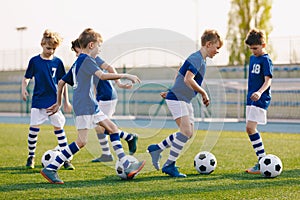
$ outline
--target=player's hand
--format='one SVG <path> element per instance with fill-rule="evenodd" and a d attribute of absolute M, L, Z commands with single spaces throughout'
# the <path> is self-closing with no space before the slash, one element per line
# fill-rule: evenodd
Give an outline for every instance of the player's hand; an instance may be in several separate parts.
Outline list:
<path fill-rule="evenodd" d="M 251 96 L 250 99 L 253 101 L 258 101 L 260 98 L 262 94 L 260 93 L 262 92 L 256 91 L 258 92 L 254 92 Z"/>
<path fill-rule="evenodd" d="M 46 109 L 46 113 L 47 112 L 49 116 L 54 115 L 57 111 L 58 113 L 58 111 L 60 108 L 60 106 L 56 103 Z"/>
<path fill-rule="evenodd" d="M 160 95 L 161 97 L 165 99 L 167 95 L 168 92 L 166 90 L 165 92 L 161 92 Z"/>
<path fill-rule="evenodd" d="M 28 94 L 27 90 L 23 90 L 25 91 L 22 91 L 22 97 L 23 101 L 26 101 L 28 96 L 30 95 Z"/>
<path fill-rule="evenodd" d="M 126 77 L 125 78 L 132 81 L 132 83 L 140 83 L 141 81 L 136 75 L 126 74 Z"/>
<path fill-rule="evenodd" d="M 133 86 L 133 84 L 129 83 L 125 83 L 117 82 L 117 86 L 122 89 L 131 89 Z"/>
<path fill-rule="evenodd" d="M 207 94 L 205 92 L 202 96 L 202 100 L 204 104 L 206 107 L 209 106 L 210 102 L 210 100 Z"/>
<path fill-rule="evenodd" d="M 67 113 L 71 113 L 72 109 L 72 104 L 71 106 L 70 102 L 65 102 L 64 105 L 64 111 Z"/>

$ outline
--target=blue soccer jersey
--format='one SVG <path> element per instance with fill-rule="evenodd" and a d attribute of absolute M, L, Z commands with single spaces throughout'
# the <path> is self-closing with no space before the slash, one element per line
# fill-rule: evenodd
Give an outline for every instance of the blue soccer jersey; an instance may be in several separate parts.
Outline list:
<path fill-rule="evenodd" d="M 250 98 L 253 93 L 258 91 L 264 83 L 265 79 L 265 76 L 268 76 L 272 78 L 273 65 L 271 60 L 268 54 L 264 54 L 264 55 L 257 57 L 253 55 L 250 58 L 249 66 L 248 83 L 247 105 L 253 105 L 259 107 L 263 109 L 267 109 L 270 103 L 271 99 L 271 91 L 270 87 L 262 93 L 261 98 L 257 101 L 252 101 Z"/>
<path fill-rule="evenodd" d="M 68 73 L 61 79 L 73 87 L 74 92 L 73 93 L 73 106 L 74 112 L 76 116 L 87 115 L 91 115 L 95 114 L 99 111 L 99 107 L 94 95 L 94 76 L 96 71 L 101 70 L 96 63 L 95 59 L 85 54 L 80 54 L 75 62 L 71 68 Z"/>
<path fill-rule="evenodd" d="M 181 67 L 176 77 L 175 82 L 171 89 L 169 90 L 167 94 L 166 99 L 171 100 L 175 100 L 184 101 L 188 103 L 190 103 L 193 98 L 197 95 L 197 92 L 185 84 L 184 79 L 185 76 L 187 71 L 191 71 L 195 76 L 194 79 L 201 87 L 206 70 L 206 64 L 199 50 L 196 52 L 190 55 Z"/>
<path fill-rule="evenodd" d="M 27 79 L 32 79 L 34 76 L 34 81 L 35 81 L 32 99 L 32 108 L 39 108 L 37 109 L 48 108 L 56 102 L 57 94 L 57 83 L 66 73 L 63 63 L 59 58 L 55 57 L 53 59 L 49 60 L 42 59 L 40 55 L 38 55 L 31 58 L 27 69 L 24 76 Z"/>
<path fill-rule="evenodd" d="M 117 99 L 117 93 L 110 80 L 102 80 L 98 78 L 97 79 L 96 83 L 95 81 L 96 87 L 96 92 L 97 90 L 96 96 L 96 100 L 99 101 L 105 101 Z M 98 66 L 101 66 L 104 62 L 100 57 L 96 57 L 96 59 L 95 59 Z"/>

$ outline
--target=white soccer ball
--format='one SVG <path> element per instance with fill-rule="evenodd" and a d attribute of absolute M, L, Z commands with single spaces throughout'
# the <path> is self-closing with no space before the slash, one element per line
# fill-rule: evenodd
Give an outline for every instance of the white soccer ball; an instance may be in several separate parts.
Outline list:
<path fill-rule="evenodd" d="M 126 174 L 124 170 L 123 163 L 119 160 L 118 159 L 115 166 L 115 170 L 117 174 L 120 178 L 125 180 L 129 179 Z M 131 165 L 131 163 L 135 163 L 139 162 L 136 158 L 130 155 L 126 155 L 126 158 L 124 160 L 128 159 L 130 163 Z"/>
<path fill-rule="evenodd" d="M 261 175 L 268 178 L 273 178 L 281 174 L 283 167 L 282 163 L 279 157 L 275 156 L 277 155 L 268 154 L 260 159 L 259 164 Z"/>
<path fill-rule="evenodd" d="M 60 154 L 60 151 L 53 149 L 54 150 L 49 150 L 44 153 L 41 159 L 41 162 L 43 167 L 47 167 L 51 162 L 55 160 L 56 156 Z"/>
<path fill-rule="evenodd" d="M 211 153 L 207 151 L 201 151 L 203 152 L 199 152 L 194 158 L 194 166 L 197 171 L 201 174 L 208 174 L 212 173 L 215 169 L 217 165 L 217 160 L 215 156 Z"/>

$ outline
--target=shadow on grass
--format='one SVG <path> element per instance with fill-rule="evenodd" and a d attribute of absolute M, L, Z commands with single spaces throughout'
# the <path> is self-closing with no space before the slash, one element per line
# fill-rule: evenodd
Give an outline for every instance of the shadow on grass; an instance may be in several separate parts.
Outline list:
<path fill-rule="evenodd" d="M 107 177 L 97 180 L 85 180 L 69 181 L 62 185 L 49 184 L 46 180 L 42 183 L 34 183 L 18 184 L 2 186 L 0 187 L 0 191 L 13 192 L 11 191 L 25 190 L 29 191 L 39 189 L 55 190 L 60 189 L 74 189 L 78 190 L 86 188 L 86 189 L 100 186 L 103 188 L 115 186 L 116 190 L 112 193 L 102 193 L 101 190 L 90 193 L 82 193 L 84 199 L 136 199 L 143 199 L 143 197 L 152 198 L 162 197 L 181 196 L 194 194 L 205 195 L 205 193 L 209 193 L 217 191 L 236 191 L 249 190 L 249 188 L 265 188 L 286 186 L 293 185 L 300 185 L 300 179 L 283 179 L 277 178 L 276 183 L 272 181 L 267 182 L 263 181 L 251 181 L 254 180 L 259 180 L 260 176 L 251 176 L 238 174 L 238 177 L 243 176 L 242 180 L 251 180 L 244 182 L 233 182 L 225 183 L 221 180 L 227 179 L 231 179 L 237 174 L 230 174 L 226 175 L 217 175 L 213 176 L 209 175 L 207 177 L 203 178 L 196 175 L 190 175 L 189 178 L 175 178 L 171 178 L 167 176 L 143 177 L 137 177 L 136 179 L 129 181 L 120 180 L 115 178 Z M 152 185 L 154 179 L 157 184 L 161 180 L 165 185 L 153 187 L 151 186 L 140 189 L 136 191 L 135 189 L 138 185 L 139 182 L 151 182 Z M 118 189 L 123 187 L 125 183 L 131 185 L 131 189 L 125 192 Z M 177 182 L 183 183 L 181 181 L 187 181 L 188 187 L 178 187 Z M 202 181 L 214 181 L 214 184 L 203 184 Z M 73 198 L 70 196 L 66 198 L 60 196 L 60 199 L 69 199 Z M 196 180 L 202 184 L 195 184 Z M 166 185 L 166 180 L 168 181 L 169 185 Z M 74 199 L 79 198 L 74 195 Z M 173 179 L 171 182 L 170 179 Z"/>
<path fill-rule="evenodd" d="M 0 185 L 0 191 L 10 192 L 15 191 L 19 191 L 41 189 L 53 189 L 57 188 L 70 189 L 74 189 L 96 187 L 100 186 L 105 188 L 106 187 L 111 187 L 112 185 L 116 187 L 120 187 L 125 183 L 129 184 L 131 183 L 146 182 L 154 179 L 149 178 L 136 178 L 132 180 L 122 180 L 115 176 L 108 176 L 101 179 L 93 179 L 89 178 L 89 180 L 83 180 L 69 181 L 63 180 L 66 182 L 63 184 L 50 184 L 44 177 L 43 179 L 42 174 L 40 178 L 43 181 L 40 183 L 34 183 L 6 184 Z M 159 179 L 170 179 L 167 177 L 162 177 Z"/>
<path fill-rule="evenodd" d="M 40 173 L 40 171 L 42 168 L 42 166 L 37 166 L 33 169 L 28 169 L 24 166 L 15 166 L 13 167 L 0 167 L 0 173 L 11 174 L 25 174 Z"/>
<path fill-rule="evenodd" d="M 69 191 L 82 191 L 83 199 L 139 199 L 148 198 L 148 199 L 160 197 L 159 198 L 177 196 L 181 196 L 194 194 L 195 195 L 205 195 L 205 193 L 209 193 L 217 191 L 222 191 L 226 192 L 231 191 L 245 191 L 249 189 L 277 187 L 276 188 L 300 185 L 299 173 L 300 169 L 295 169 L 291 170 L 285 170 L 279 177 L 272 179 L 264 178 L 259 175 L 251 175 L 243 172 L 235 173 L 228 173 L 204 175 L 194 173 L 192 174 L 187 174 L 187 178 L 173 178 L 160 172 L 154 173 L 144 173 L 132 180 L 122 180 L 115 176 L 108 176 L 98 179 L 91 177 L 87 177 L 88 181 L 84 179 L 69 181 L 67 176 L 64 178 L 65 184 L 61 185 L 50 184 L 41 175 L 40 178 L 41 182 L 36 183 L 22 183 L 2 184 L 0 187 L 0 191 L 10 192 L 43 190 L 44 189 L 52 192 L 56 195 L 64 190 Z M 36 170 L 31 170 L 23 169 L 26 167 L 4 167 L 0 169 L 0 173 L 25 173 L 40 173 Z M 100 191 L 111 187 L 116 188 L 114 192 L 104 193 Z M 98 188 L 102 188 L 97 191 L 89 193 L 83 192 L 92 188 Z M 61 195 L 60 199 L 77 199 L 76 195 L 72 196 L 72 195 L 65 198 Z M 131 188 L 124 192 L 124 187 Z"/>
<path fill-rule="evenodd" d="M 261 180 L 272 179 L 291 178 L 295 178 L 300 177 L 300 169 L 294 169 L 290 170 L 284 170 L 281 174 L 280 176 L 273 178 L 266 178 L 260 175 L 261 174 L 256 175 L 245 173 L 247 172 L 229 173 L 215 174 L 213 173 L 208 175 L 202 174 L 187 174 L 188 177 L 193 179 L 189 179 L 188 181 L 194 181 L 192 180 L 198 181 L 199 179 L 204 180 L 210 181 L 216 179 L 223 179 L 242 180 Z"/>

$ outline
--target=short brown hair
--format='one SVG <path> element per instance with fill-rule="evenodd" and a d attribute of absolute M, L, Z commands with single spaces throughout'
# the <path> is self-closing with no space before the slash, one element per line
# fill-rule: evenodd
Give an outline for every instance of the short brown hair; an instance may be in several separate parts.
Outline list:
<path fill-rule="evenodd" d="M 215 43 L 219 42 L 220 43 L 220 47 L 224 46 L 223 45 L 223 40 L 219 34 L 216 30 L 208 29 L 206 30 L 205 30 L 201 37 L 201 45 L 204 46 L 205 46 L 206 43 L 210 41 L 210 42 Z"/>
<path fill-rule="evenodd" d="M 248 33 L 245 41 L 245 44 L 250 45 L 248 46 L 255 45 L 261 45 L 266 43 L 266 36 L 264 31 L 262 30 L 261 30 L 254 28 L 255 29 L 251 29 Z"/>
<path fill-rule="evenodd" d="M 63 39 L 62 38 L 58 33 L 50 31 L 51 30 L 46 29 L 43 34 L 43 37 L 41 41 L 41 45 L 45 45 L 46 44 L 57 47 L 58 46 L 60 45 Z"/>
<path fill-rule="evenodd" d="M 98 33 L 93 30 L 94 29 L 88 28 L 84 30 L 80 35 L 78 39 L 79 43 L 81 48 L 86 48 L 89 43 L 92 42 L 97 42 L 102 43 L 102 36 Z"/>

